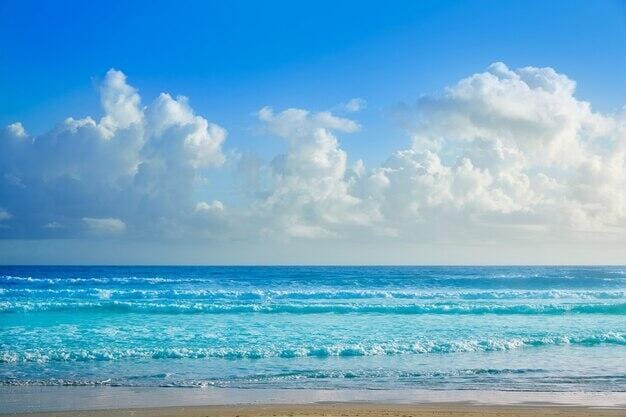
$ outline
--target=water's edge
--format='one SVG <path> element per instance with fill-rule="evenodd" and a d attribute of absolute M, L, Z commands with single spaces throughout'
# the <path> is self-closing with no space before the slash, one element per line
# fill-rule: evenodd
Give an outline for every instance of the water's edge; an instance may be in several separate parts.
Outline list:
<path fill-rule="evenodd" d="M 613 408 L 618 409 L 626 409 L 626 392 L 543 392 L 521 391 L 469 390 L 419 390 L 415 389 L 395 390 L 353 390 L 349 389 L 333 390 L 287 389 L 239 389 L 217 388 L 200 389 L 178 388 L 79 387 L 31 387 L 0 387 L 0 414 L 32 412 L 72 411 L 187 406 L 308 404 L 323 403 L 440 404 L 458 403 L 471 405 L 512 406 L 535 405 Z"/>

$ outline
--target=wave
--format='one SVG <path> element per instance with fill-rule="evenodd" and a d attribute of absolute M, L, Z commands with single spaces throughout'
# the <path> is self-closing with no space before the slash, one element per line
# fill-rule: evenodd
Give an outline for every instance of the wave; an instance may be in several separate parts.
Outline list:
<path fill-rule="evenodd" d="M 64 379 L 60 378 L 38 379 L 23 379 L 8 377 L 0 377 L 0 385 L 7 386 L 138 386 L 181 387 L 202 387 L 207 386 L 226 387 L 308 380 L 343 379 L 349 380 L 358 379 L 364 379 L 369 381 L 384 380 L 425 380 L 442 379 L 458 377 L 491 376 L 509 376 L 534 375 L 545 373 L 544 369 L 528 368 L 472 368 L 450 371 L 437 371 L 417 372 L 404 370 L 388 369 L 321 370 L 299 369 L 285 372 L 256 374 L 226 378 L 188 379 L 175 379 L 171 373 L 162 373 L 122 377 L 117 376 L 113 378 L 107 377 L 99 379 Z"/>
<path fill-rule="evenodd" d="M 404 304 L 322 303 L 301 304 L 297 303 L 263 303 L 241 304 L 190 302 L 169 302 L 81 301 L 67 300 L 63 301 L 0 301 L 0 313 L 12 313 L 46 311 L 98 311 L 128 313 L 161 314 L 243 314 L 247 313 L 266 314 L 384 314 L 417 315 L 423 314 L 480 315 L 490 314 L 501 315 L 552 315 L 575 314 L 599 314 L 622 315 L 626 314 L 626 303 L 564 303 L 560 304 L 550 303 L 502 304 L 480 303 L 476 304 L 460 303 Z"/>
<path fill-rule="evenodd" d="M 325 287 L 340 288 L 414 289 L 461 288 L 540 290 L 560 289 L 564 290 L 579 289 L 606 289 L 611 288 L 624 290 L 626 285 L 626 268 L 513 267 L 496 268 L 484 267 L 345 267 L 301 267 L 285 268 L 279 267 L 249 268 L 243 267 L 205 268 L 131 267 L 127 268 L 105 267 L 74 268 L 70 267 L 47 268 L 35 267 L 9 267 L 1 269 L 0 286 L 13 287 L 27 286 L 33 288 L 62 287 L 84 287 L 122 285 L 137 287 L 161 288 L 171 285 L 185 284 L 233 288 L 267 286 L 296 286 L 306 283 L 313 289 Z"/>
<path fill-rule="evenodd" d="M 0 363 L 14 363 L 35 362 L 39 363 L 56 362 L 111 361 L 130 359 L 195 359 L 210 358 L 233 359 L 287 358 L 308 357 L 338 357 L 383 356 L 410 354 L 505 351 L 522 348 L 558 345 L 578 345 L 582 346 L 615 345 L 626 346 L 626 333 L 610 332 L 596 335 L 576 336 L 556 336 L 536 338 L 524 338 L 446 341 L 416 341 L 412 343 L 359 344 L 340 344 L 316 346 L 298 346 L 279 348 L 273 346 L 254 348 L 223 348 L 219 347 L 199 348 L 174 347 L 170 348 L 104 348 L 90 349 L 44 348 L 13 351 L 8 350 L 0 351 Z"/>
<path fill-rule="evenodd" d="M 0 288 L 0 294 L 9 297 L 40 297 L 61 296 L 71 298 L 83 298 L 131 300 L 136 299 L 165 299 L 234 300 L 249 300 L 253 301 L 272 300 L 341 300 L 364 299 L 431 300 L 501 300 L 514 299 L 563 300 L 626 299 L 626 291 L 622 290 L 610 291 L 577 291 L 561 290 L 527 291 L 504 290 L 500 291 L 435 291 L 353 290 L 275 290 L 259 289 L 247 291 L 216 289 L 128 289 L 106 288 L 81 289 L 69 288 L 53 289 L 25 288 Z"/>
<path fill-rule="evenodd" d="M 1 275 L 0 282 L 9 284 L 14 283 L 24 283 L 32 285 L 54 285 L 58 284 L 69 285 L 94 284 L 104 284 L 113 283 L 117 284 L 140 283 L 156 284 L 171 283 L 200 282 L 205 282 L 208 280 L 201 278 L 184 278 L 180 277 L 174 278 L 152 277 L 136 277 L 134 276 L 122 277 L 58 277 L 44 278 L 7 275 Z"/>

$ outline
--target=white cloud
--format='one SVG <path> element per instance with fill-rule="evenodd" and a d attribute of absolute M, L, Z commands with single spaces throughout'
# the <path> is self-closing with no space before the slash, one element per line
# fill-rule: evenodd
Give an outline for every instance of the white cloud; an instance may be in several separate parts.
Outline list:
<path fill-rule="evenodd" d="M 366 108 L 367 106 L 367 101 L 361 98 L 352 98 L 347 102 L 343 105 L 344 109 L 348 112 L 358 112 Z"/>
<path fill-rule="evenodd" d="M 410 207 L 416 217 L 428 222 L 432 216 L 442 218 L 462 215 L 465 227 L 479 227 L 488 231 L 497 213 L 498 222 L 509 221 L 518 224 L 522 218 L 529 225 L 541 224 L 553 233 L 557 231 L 616 231 L 626 226 L 624 154 L 624 116 L 602 115 L 592 110 L 590 104 L 575 98 L 575 82 L 549 68 L 528 67 L 513 71 L 501 63 L 495 63 L 484 73 L 475 74 L 458 82 L 439 97 L 422 97 L 413 106 L 402 105 L 396 113 L 413 140 L 412 149 L 396 153 L 381 169 L 392 183 L 382 197 L 387 214 Z M 444 211 L 431 214 L 433 208 Z"/>
<path fill-rule="evenodd" d="M 143 116 L 140 106 L 140 97 L 135 88 L 132 87 L 126 83 L 126 77 L 122 72 L 112 69 L 108 71 L 103 84 L 100 89 L 101 95 L 101 104 L 106 115 L 102 119 L 100 124 L 106 131 L 105 135 L 109 137 L 114 134 L 116 129 L 124 129 L 134 124 L 141 123 Z"/>
<path fill-rule="evenodd" d="M 26 130 L 20 122 L 16 122 L 7 126 L 7 129 L 10 134 L 18 138 L 23 138 L 27 136 Z"/>
<path fill-rule="evenodd" d="M 145 108 L 137 91 L 126 83 L 126 77 L 119 71 L 109 70 L 101 88 L 102 118 L 67 119 L 42 136 L 29 136 L 19 122 L 5 128 L 0 139 L 0 215 L 0 220 L 7 220 L 8 212 L 21 214 L 0 232 L 3 237 L 73 236 L 87 233 L 105 235 L 182 238 L 191 236 L 240 241 L 263 239 L 394 239 L 407 242 L 470 242 L 551 239 L 564 242 L 597 240 L 623 241 L 626 237 L 626 111 L 606 115 L 593 110 L 591 104 L 575 97 L 576 82 L 550 68 L 511 69 L 497 62 L 484 71 L 462 79 L 436 96 L 424 96 L 411 105 L 400 105 L 394 113 L 410 137 L 410 145 L 391 154 L 377 167 L 366 167 L 362 160 L 350 161 L 340 142 L 340 137 L 360 130 L 358 121 L 336 115 L 360 110 L 366 105 L 362 99 L 351 100 L 331 112 L 289 108 L 278 112 L 266 106 L 256 114 L 265 132 L 284 141 L 284 152 L 267 162 L 244 150 L 237 150 L 239 181 L 230 181 L 245 188 L 236 202 L 213 200 L 211 182 L 204 179 L 208 170 L 228 165 L 222 149 L 227 131 L 196 114 L 185 97 L 163 93 Z"/>
<path fill-rule="evenodd" d="M 63 225 L 61 223 L 54 221 L 47 223 L 44 226 L 44 228 L 49 229 L 58 229 L 63 228 Z"/>
<path fill-rule="evenodd" d="M 2 208 L 0 208 L 0 222 L 12 218 L 12 215 L 6 210 Z"/>
<path fill-rule="evenodd" d="M 102 219 L 123 219 L 133 225 L 132 231 L 141 235 L 159 235 L 169 233 L 192 219 L 196 202 L 194 196 L 204 170 L 219 166 L 226 161 L 221 149 L 227 133 L 224 129 L 195 114 L 184 97 L 173 98 L 168 94 L 162 94 L 150 105 L 143 107 L 137 90 L 128 84 L 125 75 L 119 71 L 110 70 L 103 81 L 100 91 L 103 114 L 99 121 L 91 117 L 77 119 L 70 117 L 51 130 L 39 136 L 28 136 L 20 123 L 13 123 L 0 136 L 0 201 L 10 212 L 20 212 L 20 220 L 11 231 L 3 230 L 5 237 L 36 237 L 46 229 L 44 236 L 64 237 L 83 234 L 86 224 L 92 229 L 98 224 L 88 220 L 97 212 Z M 41 227 L 41 225 L 64 224 L 63 228 Z"/>
<path fill-rule="evenodd" d="M 329 112 L 314 113 L 300 109 L 287 109 L 276 114 L 269 106 L 259 110 L 259 118 L 264 124 L 267 130 L 284 139 L 288 145 L 286 153 L 275 158 L 272 164 L 272 185 L 268 196 L 256 202 L 253 208 L 254 215 L 261 217 L 262 233 L 266 235 L 283 235 L 308 238 L 341 236 L 341 229 L 369 225 L 378 214 L 348 190 L 351 185 L 347 175 L 347 154 L 340 147 L 333 131 L 356 132 L 360 126 L 354 121 L 336 116 Z"/>
<path fill-rule="evenodd" d="M 200 168 L 208 166 L 218 166 L 224 163 L 225 158 L 221 151 L 221 146 L 226 137 L 226 130 L 217 125 L 209 122 L 202 117 L 196 116 L 190 107 L 186 97 L 180 96 L 175 99 L 168 94 L 162 93 L 147 111 L 147 120 L 152 144 L 158 143 L 163 146 L 159 148 L 168 147 L 167 152 L 175 155 L 196 168 Z"/>
<path fill-rule="evenodd" d="M 126 229 L 126 224 L 122 220 L 115 218 L 94 218 L 86 217 L 82 219 L 85 224 L 91 233 L 102 236 L 111 235 L 116 235 L 124 233 Z"/>
<path fill-rule="evenodd" d="M 215 200 L 209 203 L 203 201 L 196 204 L 195 211 L 201 213 L 207 212 L 208 213 L 223 212 L 225 208 L 222 202 L 218 200 Z"/>
<path fill-rule="evenodd" d="M 563 166 L 577 163 L 585 156 L 587 140 L 607 132 L 612 124 L 611 118 L 592 112 L 589 103 L 575 99 L 575 83 L 564 75 L 558 74 L 550 68 L 539 68 L 529 67 L 514 71 L 509 69 L 502 63 L 491 64 L 487 72 L 471 75 L 448 88 L 442 97 L 423 97 L 414 106 L 406 107 L 401 117 L 413 138 L 415 147 L 420 148 L 473 142 L 479 140 L 491 142 L 499 141 L 502 145 L 520 151 L 534 162 L 546 166 L 556 165 Z"/>

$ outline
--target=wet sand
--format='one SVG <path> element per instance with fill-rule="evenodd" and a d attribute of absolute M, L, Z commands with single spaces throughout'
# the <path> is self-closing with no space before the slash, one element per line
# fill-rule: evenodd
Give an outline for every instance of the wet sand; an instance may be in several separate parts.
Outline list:
<path fill-rule="evenodd" d="M 603 416 L 626 415 L 626 392 L 538 392 L 492 391 L 472 390 L 458 391 L 414 390 L 298 390 L 276 389 L 229 389 L 225 388 L 203 389 L 176 388 L 84 387 L 7 386 L 0 388 L 0 415 L 65 416 L 89 416 L 98 417 L 121 416 L 232 417 L 329 416 L 345 417 L 368 416 L 472 416 Z"/>
<path fill-rule="evenodd" d="M 397 405 L 383 404 L 354 404 L 336 403 L 335 404 L 279 405 L 213 406 L 177 407 L 80 411 L 9 414 L 13 416 L 52 417 L 169 417 L 331 417 L 456 417 L 464 416 L 481 417 L 537 417 L 541 416 L 564 417 L 575 417 L 626 416 L 626 409 L 602 409 L 582 407 L 553 406 L 544 404 L 538 405 L 508 406 L 480 406 L 460 404 Z"/>

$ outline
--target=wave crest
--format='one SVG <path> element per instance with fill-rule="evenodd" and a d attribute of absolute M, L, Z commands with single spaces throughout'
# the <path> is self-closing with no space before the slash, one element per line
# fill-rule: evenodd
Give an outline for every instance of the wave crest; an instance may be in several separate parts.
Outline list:
<path fill-rule="evenodd" d="M 309 304 L 287 303 L 262 303 L 240 304 L 191 302 L 145 302 L 123 301 L 69 301 L 0 301 L 0 312 L 7 313 L 46 311 L 80 311 L 135 312 L 161 314 L 239 314 L 243 313 L 276 314 L 284 313 L 295 314 L 394 314 L 411 315 L 430 314 L 475 315 L 493 314 L 498 315 L 551 315 L 574 314 L 603 314 L 622 315 L 626 314 L 626 303 L 578 303 L 546 304 L 542 303 L 512 304 L 506 303 L 500 304 L 482 303 L 476 304 L 456 303 L 405 304 L 319 303 Z"/>
<path fill-rule="evenodd" d="M 184 347 L 160 348 L 128 348 L 124 349 L 110 348 L 72 350 L 63 348 L 59 349 L 37 349 L 18 351 L 0 351 L 0 363 L 11 363 L 34 362 L 42 363 L 51 362 L 104 361 L 142 358 L 163 359 L 194 359 L 211 358 L 234 359 L 286 358 L 307 357 L 326 357 L 385 356 L 411 354 L 504 351 L 523 348 L 557 345 L 578 345 L 582 346 L 611 345 L 626 345 L 626 333 L 616 333 L 611 332 L 596 335 L 576 336 L 556 336 L 537 338 L 525 338 L 443 341 L 416 341 L 411 343 L 363 344 L 341 344 L 317 346 L 298 346 L 281 348 L 275 347 L 241 348 L 188 348 Z"/>

